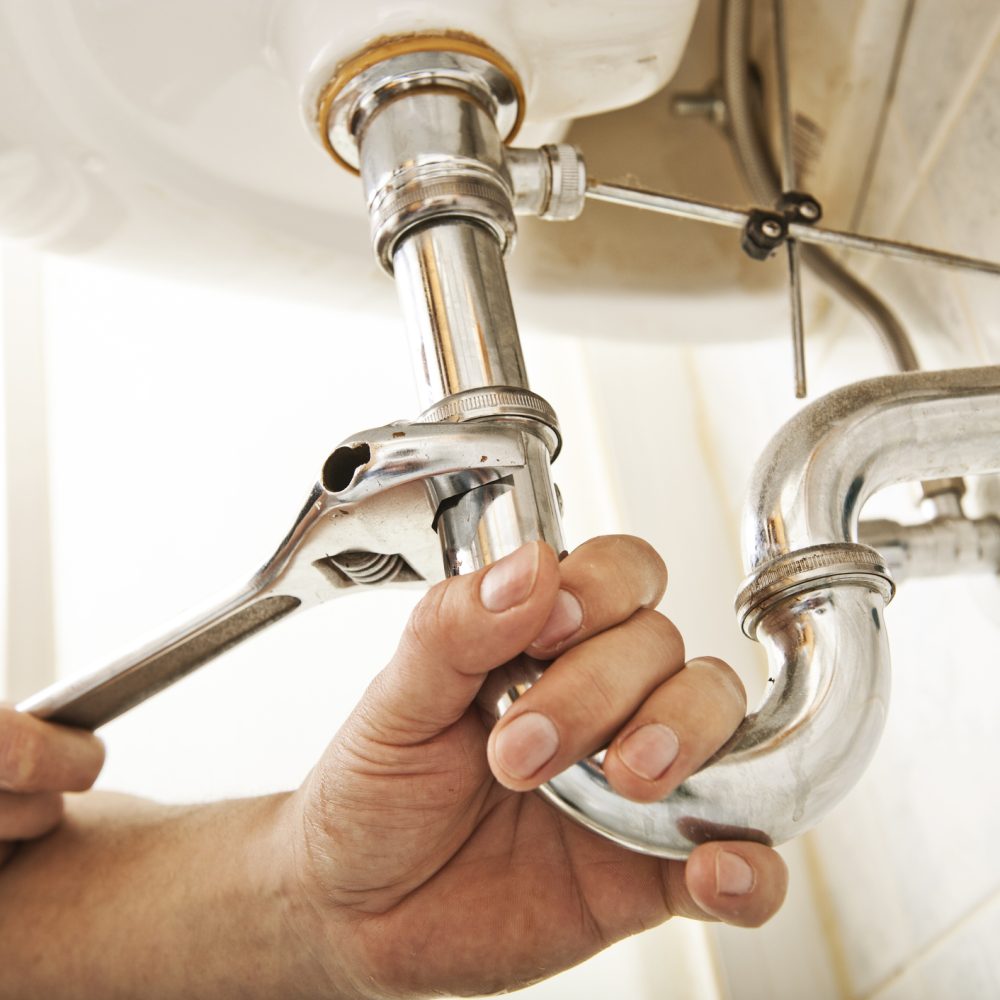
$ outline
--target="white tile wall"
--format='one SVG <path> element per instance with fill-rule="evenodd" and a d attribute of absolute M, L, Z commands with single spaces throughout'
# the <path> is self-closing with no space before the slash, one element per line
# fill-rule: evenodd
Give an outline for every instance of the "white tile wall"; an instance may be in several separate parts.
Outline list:
<path fill-rule="evenodd" d="M 997 943 L 1000 938 L 1000 897 L 995 896 L 940 938 L 910 966 L 905 969 L 878 994 L 880 1000 L 938 1000 L 945 997 L 967 1000 L 990 1000 L 1000 994 L 1000 975 L 996 962 Z"/>
<path fill-rule="evenodd" d="M 817 834 L 832 886 L 843 886 L 865 858 L 857 892 L 832 892 L 855 990 L 892 998 L 934 996 L 988 997 L 995 994 L 1000 975 L 1000 955 L 992 945 L 996 934 L 995 906 L 985 904 L 1000 888 L 1000 861 L 994 851 L 1000 835 L 1000 810 L 989 791 L 1000 754 L 1000 728 L 994 706 L 1000 693 L 995 667 L 1000 630 L 996 620 L 997 589 L 960 580 L 906 585 L 886 619 L 894 630 L 895 690 L 885 743 L 851 810 L 842 810 Z M 1000 249 L 1000 12 L 995 5 L 969 2 L 941 5 L 918 0 L 875 188 L 880 198 L 869 202 L 868 220 L 894 218 L 896 236 L 998 259 Z M 1000 360 L 1000 281 L 894 265 L 881 265 L 873 271 L 919 333 L 922 353 L 936 365 Z M 856 849 L 861 818 L 877 847 L 869 853 Z"/>

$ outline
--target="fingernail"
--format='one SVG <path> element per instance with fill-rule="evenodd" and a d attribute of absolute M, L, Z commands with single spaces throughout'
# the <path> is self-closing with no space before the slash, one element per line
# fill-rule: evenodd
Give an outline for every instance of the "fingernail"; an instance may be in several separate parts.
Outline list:
<path fill-rule="evenodd" d="M 482 604 L 488 610 L 494 612 L 505 611 L 525 601 L 532 591 L 537 573 L 539 561 L 539 546 L 536 541 L 523 546 L 513 553 L 500 560 L 492 566 L 482 580 L 480 594 Z"/>
<path fill-rule="evenodd" d="M 679 741 L 673 729 L 661 724 L 646 724 L 630 734 L 619 746 L 619 755 L 628 768 L 640 777 L 649 780 L 657 780 L 662 776 L 676 758 L 679 751 Z"/>
<path fill-rule="evenodd" d="M 521 780 L 528 779 L 553 758 L 559 746 L 559 735 L 552 721 L 545 715 L 535 712 L 528 712 L 519 716 L 501 729 L 497 736 L 494 749 L 496 758 L 502 769 L 512 777 Z"/>
<path fill-rule="evenodd" d="M 716 857 L 716 876 L 717 892 L 721 895 L 745 895 L 751 892 L 755 886 L 756 876 L 753 868 L 742 856 L 728 851 L 720 851 Z"/>
<path fill-rule="evenodd" d="M 531 645 L 546 649 L 555 647 L 578 631 L 583 622 L 583 610 L 577 598 L 568 591 L 560 590 L 557 595 L 553 610 L 538 636 Z"/>

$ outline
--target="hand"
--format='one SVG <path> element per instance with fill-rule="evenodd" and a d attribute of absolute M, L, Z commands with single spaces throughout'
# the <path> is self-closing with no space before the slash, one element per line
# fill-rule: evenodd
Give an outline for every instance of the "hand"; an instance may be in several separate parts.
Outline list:
<path fill-rule="evenodd" d="M 0 865 L 7 861 L 15 849 L 16 842 L 41 837 L 59 824 L 63 810 L 62 792 L 87 790 L 94 783 L 103 765 L 104 745 L 90 733 L 42 721 L 0 704 Z"/>
<path fill-rule="evenodd" d="M 623 795 L 639 801 L 656 801 L 678 786 L 723 744 L 745 715 L 745 692 L 733 671 L 719 660 L 703 657 L 685 664 L 682 638 L 670 621 L 653 610 L 666 588 L 666 568 L 653 550 L 636 538 L 608 537 L 589 542 L 559 563 L 550 547 L 532 543 L 484 571 L 444 582 L 431 590 L 414 612 L 397 653 L 373 683 L 300 792 L 288 802 L 298 853 L 296 879 L 311 904 L 305 940 L 320 940 L 328 974 L 343 995 L 371 997 L 485 993 L 522 986 L 577 963 L 622 937 L 656 925 L 674 914 L 755 926 L 772 916 L 783 900 L 788 875 L 780 856 L 757 842 L 710 843 L 697 847 L 686 864 L 634 854 L 578 826 L 529 791 L 599 747 L 609 743 L 604 767 L 610 784 Z M 493 729 L 475 700 L 488 672 L 524 652 L 553 661 L 542 678 Z"/>

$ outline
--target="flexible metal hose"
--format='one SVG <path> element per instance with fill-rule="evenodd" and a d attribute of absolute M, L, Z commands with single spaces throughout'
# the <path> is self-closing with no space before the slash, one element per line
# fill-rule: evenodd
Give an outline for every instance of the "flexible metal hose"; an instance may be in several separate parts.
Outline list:
<path fill-rule="evenodd" d="M 722 92 L 727 114 L 729 135 L 740 167 L 753 198 L 762 205 L 774 205 L 781 192 L 779 174 L 765 141 L 761 114 L 755 114 L 755 102 L 750 75 L 749 43 L 751 20 L 751 0 L 722 0 L 720 26 L 720 57 Z M 800 244 L 801 258 L 815 275 L 865 317 L 879 336 L 899 371 L 914 371 L 920 367 L 908 334 L 896 315 L 880 297 L 823 249 Z"/>

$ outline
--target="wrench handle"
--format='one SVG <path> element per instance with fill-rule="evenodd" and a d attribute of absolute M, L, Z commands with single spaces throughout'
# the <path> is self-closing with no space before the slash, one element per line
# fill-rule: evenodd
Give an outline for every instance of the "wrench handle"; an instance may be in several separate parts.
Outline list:
<path fill-rule="evenodd" d="M 44 719 L 93 731 L 196 669 L 218 655 L 299 608 L 300 598 L 289 595 L 262 595 L 256 590 L 249 590 L 195 617 L 141 648 L 86 676 L 56 683 L 20 703 L 17 708 Z"/>

